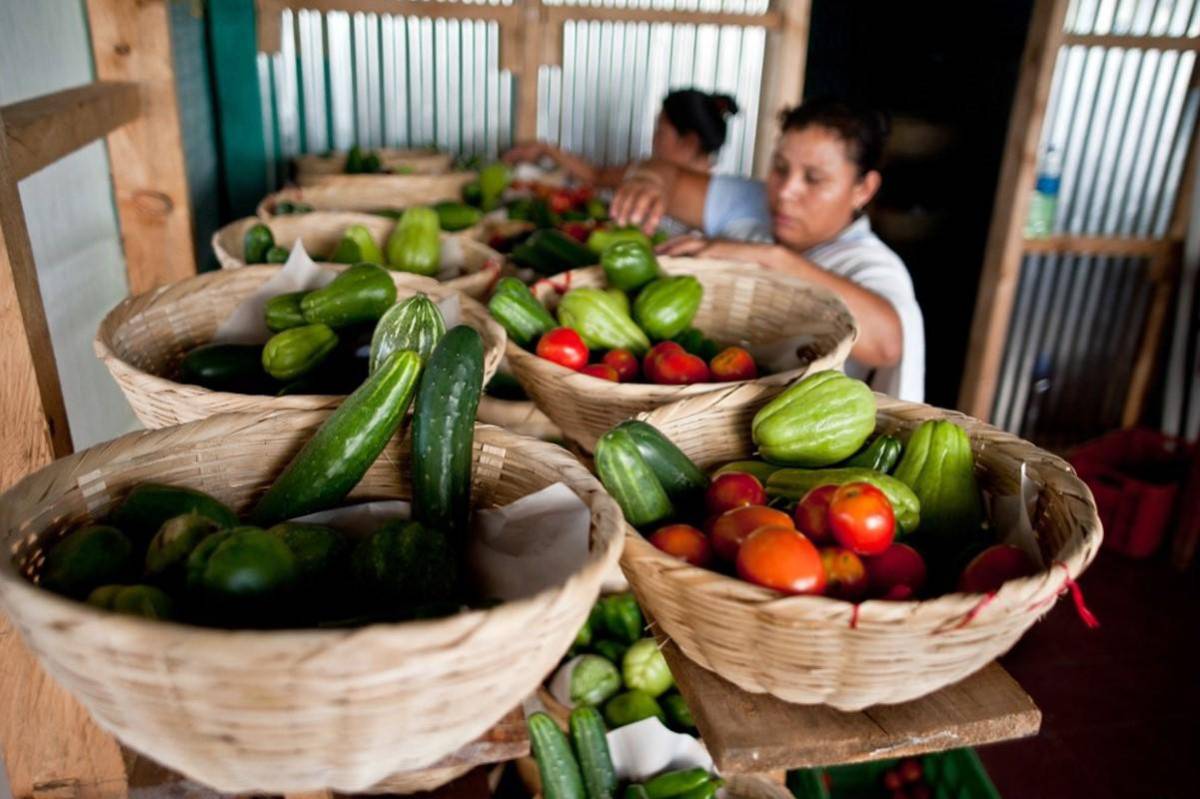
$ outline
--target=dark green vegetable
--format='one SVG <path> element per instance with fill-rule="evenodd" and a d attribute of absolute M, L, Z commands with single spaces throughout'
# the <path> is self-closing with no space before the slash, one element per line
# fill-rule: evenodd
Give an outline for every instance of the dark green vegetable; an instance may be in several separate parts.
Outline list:
<path fill-rule="evenodd" d="M 339 340 L 337 334 L 326 324 L 308 324 L 303 326 L 290 328 L 275 334 L 262 349 L 262 368 L 273 378 L 283 381 L 294 380 L 316 368 L 337 347 Z"/>
<path fill-rule="evenodd" d="M 265 262 L 268 251 L 275 246 L 273 234 L 268 225 L 257 223 L 249 228 L 244 234 L 243 243 L 243 256 L 246 264 L 259 264 Z"/>
<path fill-rule="evenodd" d="M 198 513 L 192 512 L 167 520 L 160 528 L 148 546 L 145 558 L 145 575 L 152 581 L 174 587 L 182 584 L 185 577 L 185 567 L 191 552 L 206 538 L 221 529 L 220 525 L 211 519 Z"/>
<path fill-rule="evenodd" d="M 644 461 L 650 468 L 672 501 L 684 500 L 706 490 L 709 483 L 708 477 L 673 443 L 652 426 L 639 420 L 628 420 L 617 426 L 632 439 Z"/>
<path fill-rule="evenodd" d="M 507 277 L 500 280 L 488 304 L 489 312 L 505 329 L 509 337 L 520 346 L 528 348 L 543 334 L 557 326 L 553 317 L 520 280 L 512 277 Z"/>
<path fill-rule="evenodd" d="M 623 795 L 623 799 L 650 799 L 643 784 L 632 783 L 626 786 Z"/>
<path fill-rule="evenodd" d="M 610 726 L 614 728 L 623 726 L 652 717 L 656 717 L 665 722 L 665 716 L 661 708 L 653 697 L 641 690 L 629 690 L 612 698 L 604 705 L 604 716 Z"/>
<path fill-rule="evenodd" d="M 438 216 L 433 209 L 425 207 L 412 207 L 405 211 L 386 241 L 386 255 L 389 266 L 393 269 L 434 277 L 440 271 L 440 230 Z"/>
<path fill-rule="evenodd" d="M 627 227 L 628 228 L 599 229 L 592 232 L 587 241 L 587 247 L 597 254 L 602 254 L 618 243 L 634 243 L 649 251 L 653 250 L 653 245 L 650 239 L 639 228 Z"/>
<path fill-rule="evenodd" d="M 900 459 L 903 447 L 899 439 L 888 435 L 879 435 L 867 447 L 840 465 L 844 467 L 866 468 L 886 474 L 891 472 Z"/>
<path fill-rule="evenodd" d="M 628 646 L 641 639 L 645 628 L 645 622 L 640 608 L 632 593 L 624 593 L 610 595 L 602 598 L 597 602 L 598 614 L 602 628 L 606 635 Z M 613 662 L 620 662 L 616 658 Z"/>
<path fill-rule="evenodd" d="M 349 549 L 346 539 L 337 531 L 324 525 L 287 521 L 275 525 L 265 531 L 284 543 L 292 553 L 295 562 L 297 582 L 312 582 L 335 569 Z"/>
<path fill-rule="evenodd" d="M 541 711 L 529 715 L 527 722 L 532 752 L 539 769 L 544 799 L 588 799 L 579 766 L 572 752 L 568 740 L 551 717 Z"/>
<path fill-rule="evenodd" d="M 694 732 L 696 727 L 693 717 L 687 704 L 682 695 L 677 692 L 672 692 L 658 699 L 666 714 L 669 726 L 677 731 L 684 732 Z"/>
<path fill-rule="evenodd" d="M 224 344 L 208 344 L 193 349 L 185 356 L 180 365 L 180 381 L 217 391 L 230 391 L 242 393 L 255 393 L 269 382 L 262 366 L 262 345 Z"/>
<path fill-rule="evenodd" d="M 265 262 L 269 264 L 285 264 L 290 255 L 290 251 L 285 248 L 277 246 L 272 246 L 265 255 Z"/>
<path fill-rule="evenodd" d="M 685 794 L 709 781 L 710 777 L 708 770 L 704 768 L 690 768 L 663 773 L 645 783 L 646 790 L 651 799 L 667 799 Z"/>
<path fill-rule="evenodd" d="M 161 590 L 153 586 L 137 584 L 133 585 L 121 585 L 117 584 L 98 587 L 87 596 L 87 603 L 96 607 L 121 613 L 151 619 L 165 620 L 172 617 L 173 604 L 169 596 Z"/>
<path fill-rule="evenodd" d="M 238 519 L 231 509 L 208 494 L 191 488 L 153 483 L 141 483 L 133 488 L 110 516 L 108 522 L 123 531 L 136 542 L 148 542 L 169 519 L 194 512 L 210 518 L 222 529 L 238 525 Z"/>
<path fill-rule="evenodd" d="M 483 217 L 483 213 L 480 209 L 461 202 L 446 201 L 435 204 L 434 209 L 438 216 L 440 228 L 445 231 L 453 232 L 463 230 L 478 224 Z"/>
<path fill-rule="evenodd" d="M 259 502 L 250 516 L 260 524 L 273 524 L 330 507 L 340 502 L 359 481 L 399 428 L 415 391 L 421 369 L 420 356 L 410 351 L 401 351 L 394 354 L 333 412 L 291 462 Z"/>
<path fill-rule="evenodd" d="M 295 559 L 288 547 L 278 538 L 257 527 L 242 526 L 207 536 L 192 552 L 186 565 L 188 590 L 217 600 L 254 599 L 276 594 L 292 585 L 296 577 Z"/>
<path fill-rule="evenodd" d="M 98 586 L 121 582 L 134 573 L 133 544 L 122 530 L 106 525 L 93 525 L 72 532 L 54 546 L 47 555 L 40 573 L 40 582 L 44 587 L 61 594 L 79 598 L 85 597 Z"/>
<path fill-rule="evenodd" d="M 362 150 L 358 145 L 354 145 L 349 149 L 344 166 L 344 172 L 347 174 L 358 174 L 363 172 L 363 161 L 364 155 Z"/>
<path fill-rule="evenodd" d="M 617 641 L 605 639 L 592 641 L 590 648 L 599 655 L 616 664 L 621 663 L 624 655 L 628 648 L 628 644 L 622 643 Z"/>
<path fill-rule="evenodd" d="M 698 279 L 690 275 L 680 275 L 670 277 L 658 278 L 644 287 L 639 293 L 634 303 L 633 317 L 651 338 L 657 340 L 668 340 L 681 333 L 689 327 L 701 304 L 703 289 Z"/>
<path fill-rule="evenodd" d="M 634 240 L 621 239 L 600 250 L 601 254 L 600 262 L 605 274 L 608 285 L 623 291 L 635 291 L 659 277 L 659 267 L 652 250 L 644 243 Z M 602 231 L 595 231 L 589 239 L 589 248 L 596 238 L 602 235 Z"/>
<path fill-rule="evenodd" d="M 329 257 L 329 261 L 333 263 L 350 264 L 354 264 L 365 261 L 358 243 L 354 240 L 347 237 L 343 237 Z"/>
<path fill-rule="evenodd" d="M 716 342 L 706 336 L 698 329 L 691 327 L 670 339 L 679 344 L 689 353 L 697 356 L 708 362 L 719 353 L 720 347 Z"/>
<path fill-rule="evenodd" d="M 473 434 L 483 378 L 483 343 L 478 332 L 466 325 L 458 325 L 446 333 L 429 359 L 416 396 L 412 440 L 412 479 L 415 517 L 429 526 L 449 533 L 459 542 L 466 533 L 470 504 Z"/>
<path fill-rule="evenodd" d="M 596 264 L 599 256 L 566 234 L 554 229 L 541 229 L 536 231 L 524 242 L 513 250 L 510 257 L 520 265 L 528 267 L 544 275 L 552 275 L 564 271 Z"/>
<path fill-rule="evenodd" d="M 674 511 L 671 501 L 654 472 L 641 455 L 636 444 L 627 432 L 617 427 L 604 434 L 598 441 L 594 452 L 595 468 L 604 486 L 620 506 L 627 522 L 636 527 L 642 527 L 670 517 Z"/>
<path fill-rule="evenodd" d="M 307 324 L 302 312 L 301 301 L 308 291 L 300 291 L 278 295 L 269 299 L 264 306 L 264 317 L 268 329 L 274 332 L 278 332 Z"/>
<path fill-rule="evenodd" d="M 483 200 L 482 189 L 478 180 L 474 180 L 464 185 L 461 191 L 461 196 L 464 203 L 478 208 L 482 206 Z"/>
<path fill-rule="evenodd" d="M 457 559 L 453 545 L 445 532 L 427 527 L 416 521 L 397 520 L 387 524 L 359 543 L 352 556 L 352 570 L 359 583 L 372 594 L 410 602 L 437 602 L 455 599 L 459 594 L 460 579 Z"/>
<path fill-rule="evenodd" d="M 345 270 L 324 288 L 309 292 L 300 301 L 302 311 L 307 322 L 324 324 L 336 328 L 361 323 L 377 321 L 396 301 L 396 285 L 387 270 L 377 264 L 359 263 Z"/>
<path fill-rule="evenodd" d="M 720 787 L 724 784 L 724 780 L 714 779 L 709 779 L 698 786 L 678 795 L 678 799 L 713 799 Z"/>
<path fill-rule="evenodd" d="M 580 769 L 588 799 L 612 799 L 616 794 L 618 781 L 606 740 L 606 730 L 600 714 L 592 707 L 574 708 L 569 717 L 569 728 L 571 741 Z"/>

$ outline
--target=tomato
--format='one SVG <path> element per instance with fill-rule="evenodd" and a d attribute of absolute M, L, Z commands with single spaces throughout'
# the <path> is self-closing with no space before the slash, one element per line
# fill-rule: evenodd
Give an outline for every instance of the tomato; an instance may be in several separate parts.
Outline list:
<path fill-rule="evenodd" d="M 582 374 L 586 374 L 590 376 L 615 382 L 619 382 L 619 377 L 617 371 L 612 367 L 606 364 L 587 364 L 579 370 Z"/>
<path fill-rule="evenodd" d="M 829 505 L 839 486 L 830 484 L 816 487 L 805 494 L 797 505 L 794 511 L 795 527 L 811 539 L 814 543 L 821 544 L 833 543 L 834 538 L 829 526 Z"/>
<path fill-rule="evenodd" d="M 895 534 L 895 522 L 893 509 L 885 494 L 879 488 L 867 483 L 858 482 L 844 484 L 833 494 L 829 508 L 829 525 L 834 537 L 839 544 L 861 555 L 873 555 L 881 553 L 891 545 Z"/>
<path fill-rule="evenodd" d="M 548 332 L 539 339 L 536 350 L 538 356 L 577 371 L 587 364 L 590 352 L 577 332 L 569 328 L 561 327 Z"/>
<path fill-rule="evenodd" d="M 713 357 L 710 363 L 712 379 L 717 382 L 739 381 L 755 379 L 758 375 L 757 367 L 752 357 L 748 351 L 740 347 L 732 346 L 723 350 Z"/>
<path fill-rule="evenodd" d="M 557 214 L 562 214 L 571 210 L 574 204 L 570 194 L 564 190 L 552 190 L 546 198 L 551 211 Z"/>
<path fill-rule="evenodd" d="M 660 528 L 649 537 L 649 541 L 657 548 L 692 565 L 704 567 L 712 561 L 712 550 L 708 540 L 702 531 L 685 524 L 674 524 Z"/>
<path fill-rule="evenodd" d="M 856 601 L 867 595 L 868 581 L 863 561 L 854 553 L 841 547 L 825 547 L 820 550 L 822 564 L 825 570 L 827 580 L 826 595 L 851 601 Z"/>
<path fill-rule="evenodd" d="M 684 352 L 682 346 L 673 341 L 664 341 L 653 346 L 643 358 L 643 372 L 647 378 L 653 382 L 659 382 L 659 374 L 657 366 L 659 358 L 670 352 Z"/>
<path fill-rule="evenodd" d="M 957 590 L 964 593 L 987 593 L 997 591 L 1006 581 L 1030 576 L 1037 573 L 1038 567 L 1022 549 L 1008 544 L 997 544 L 988 548 L 972 559 L 959 578 Z"/>
<path fill-rule="evenodd" d="M 708 366 L 701 357 L 682 351 L 678 352 L 673 351 L 659 355 L 654 361 L 655 372 L 652 378 L 656 383 L 671 385 L 687 385 L 698 383 L 708 382 L 711 376 Z"/>
<path fill-rule="evenodd" d="M 903 780 L 907 783 L 914 783 L 920 781 L 923 776 L 923 769 L 920 761 L 916 758 L 911 757 L 903 759 L 899 765 L 898 770 Z"/>
<path fill-rule="evenodd" d="M 869 594 L 874 597 L 892 600 L 907 600 L 913 598 L 923 586 L 926 578 L 926 568 L 923 557 L 913 548 L 904 544 L 894 543 L 880 555 L 862 558 L 867 572 L 869 587 Z"/>
<path fill-rule="evenodd" d="M 613 368 L 616 372 L 620 382 L 628 382 L 634 380 L 639 372 L 638 360 L 630 351 L 623 349 L 613 349 L 603 355 L 603 363 Z"/>
<path fill-rule="evenodd" d="M 731 562 L 736 561 L 738 551 L 745 540 L 757 529 L 764 526 L 777 526 L 788 527 L 792 526 L 791 518 L 784 512 L 761 505 L 746 505 L 729 510 L 717 517 L 710 529 L 712 546 L 717 555 Z"/>
<path fill-rule="evenodd" d="M 591 230 L 586 224 L 578 222 L 569 222 L 562 225 L 561 231 L 580 243 L 585 243 L 590 234 Z"/>
<path fill-rule="evenodd" d="M 751 475 L 739 472 L 729 472 L 716 477 L 710 484 L 705 495 L 705 501 L 708 512 L 714 514 L 722 514 L 732 509 L 746 505 L 765 505 L 767 500 L 765 491 L 761 483 Z"/>
<path fill-rule="evenodd" d="M 778 526 L 766 526 L 758 529 L 747 538 L 739 550 L 736 564 L 738 573 L 744 580 L 789 594 L 819 594 L 825 589 L 826 577 L 817 548 L 803 535 L 790 527 Z"/>
<path fill-rule="evenodd" d="M 582 205 L 589 201 L 594 195 L 592 187 L 585 185 L 574 188 L 571 192 L 571 196 L 572 200 L 575 205 Z"/>
<path fill-rule="evenodd" d="M 903 780 L 897 769 L 889 769 L 884 773 L 882 781 L 885 789 L 892 791 L 896 791 L 901 789 L 903 785 Z"/>

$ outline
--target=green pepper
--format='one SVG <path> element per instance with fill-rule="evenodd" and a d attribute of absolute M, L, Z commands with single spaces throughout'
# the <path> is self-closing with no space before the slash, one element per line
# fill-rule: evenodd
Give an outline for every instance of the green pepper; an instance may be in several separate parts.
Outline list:
<path fill-rule="evenodd" d="M 684 732 L 694 731 L 696 727 L 691 711 L 681 694 L 675 691 L 659 698 L 660 704 L 666 713 L 669 725 L 677 731 Z"/>
<path fill-rule="evenodd" d="M 624 291 L 635 291 L 659 277 L 659 267 L 652 250 L 647 246 L 639 242 L 630 240 L 619 240 L 602 250 L 601 263 L 609 286 Z M 592 241 L 601 232 L 597 231 L 590 236 L 588 247 L 592 248 Z"/>
<path fill-rule="evenodd" d="M 621 228 L 599 229 L 592 232 L 587 241 L 587 247 L 598 255 L 602 254 L 611 246 L 620 242 L 635 242 L 650 250 L 654 249 L 649 237 L 639 229 L 634 227 Z"/>
<path fill-rule="evenodd" d="M 630 690 L 615 696 L 608 700 L 604 707 L 604 716 L 610 727 L 615 728 L 634 723 L 650 717 L 656 717 L 665 722 L 665 716 L 661 708 L 653 697 L 643 691 L 637 690 Z"/>
<path fill-rule="evenodd" d="M 642 638 L 636 642 L 626 651 L 622 660 L 622 672 L 626 688 L 642 690 L 652 697 L 660 696 L 675 684 L 668 665 L 655 640 L 651 638 Z"/>
<path fill-rule="evenodd" d="M 706 361 L 710 361 L 720 350 L 719 346 L 715 341 L 705 336 L 700 330 L 690 327 L 672 338 L 671 340 L 683 347 L 685 351 Z"/>
<path fill-rule="evenodd" d="M 606 596 L 597 603 L 601 614 L 603 630 L 612 638 L 630 645 L 641 639 L 644 627 L 644 621 L 639 605 L 631 592 Z"/>
<path fill-rule="evenodd" d="M 624 655 L 629 648 L 627 644 L 611 640 L 606 639 L 602 640 L 593 641 L 590 647 L 594 652 L 616 664 L 622 663 Z"/>
<path fill-rule="evenodd" d="M 246 264 L 255 264 L 264 263 L 268 252 L 275 244 L 272 231 L 265 224 L 257 223 L 252 226 L 245 232 L 243 240 L 243 258 Z"/>
<path fill-rule="evenodd" d="M 698 767 L 673 771 L 658 775 L 647 782 L 645 787 L 650 799 L 668 799 L 686 794 L 710 781 L 710 776 L 707 769 Z"/>

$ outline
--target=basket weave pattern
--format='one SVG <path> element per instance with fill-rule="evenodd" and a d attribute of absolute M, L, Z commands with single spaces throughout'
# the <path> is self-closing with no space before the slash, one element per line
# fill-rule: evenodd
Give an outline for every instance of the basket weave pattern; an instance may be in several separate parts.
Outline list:
<path fill-rule="evenodd" d="M 221 392 L 174 381 L 179 363 L 190 350 L 211 340 L 217 329 L 239 303 L 275 274 L 281 267 L 266 265 L 205 273 L 125 300 L 104 317 L 93 346 L 126 396 L 139 420 L 148 428 L 160 428 L 204 418 L 220 413 L 277 410 L 313 410 L 337 407 L 345 397 L 329 395 L 295 395 L 279 397 Z M 482 306 L 463 296 L 462 303 L 463 321 L 478 330 L 483 338 L 485 383 L 499 366 L 506 334 Z M 455 291 L 428 278 L 392 272 L 399 299 L 422 291 L 438 302 Z"/>
<path fill-rule="evenodd" d="M 817 286 L 749 264 L 708 259 L 661 258 L 662 271 L 670 275 L 695 275 L 704 287 L 703 301 L 692 324 L 721 344 L 730 345 L 764 342 L 786 336 L 812 335 L 811 354 L 804 366 L 751 381 L 755 385 L 785 385 L 811 372 L 842 367 L 858 333 L 850 313 L 834 294 Z M 505 355 L 526 392 L 565 434 L 590 452 L 600 436 L 618 422 L 669 403 L 722 389 L 730 384 L 655 385 L 639 383 L 615 384 L 584 375 L 539 357 L 510 341 Z M 601 267 L 588 267 L 541 281 L 532 288 L 537 298 L 553 311 L 561 295 L 570 288 L 606 286 Z"/>
<path fill-rule="evenodd" d="M 428 150 L 380 148 L 372 151 L 380 158 L 383 169 L 404 169 L 419 175 L 437 175 L 449 172 L 453 160 L 451 155 Z M 330 177 L 343 175 L 348 153 L 339 152 L 331 155 L 309 154 L 299 156 L 294 159 L 296 181 L 301 187 L 315 185 Z"/>
<path fill-rule="evenodd" d="M 981 595 L 951 594 L 923 601 L 867 601 L 857 605 L 825 597 L 784 597 L 776 592 L 684 563 L 659 551 L 629 526 L 622 567 L 644 607 L 690 659 L 748 691 L 803 704 L 827 704 L 846 711 L 911 700 L 961 680 L 1007 651 L 1089 564 L 1100 547 L 1102 530 L 1090 492 L 1065 461 L 1016 437 L 961 414 L 877 395 L 879 430 L 904 438 L 924 420 L 946 418 L 962 426 L 970 435 L 982 487 L 1000 495 L 1019 495 L 1021 464 L 1039 488 L 1037 507 L 1031 519 L 1047 569 L 1033 577 L 1007 582 L 991 600 Z M 754 456 L 749 429 L 755 412 L 782 389 L 776 387 L 742 386 L 675 403 L 641 417 L 666 435 L 703 468 Z"/>
<path fill-rule="evenodd" d="M 456 172 L 440 175 L 396 175 L 380 174 L 358 175 L 337 175 L 323 178 L 318 185 L 301 188 L 289 188 L 266 196 L 257 207 L 256 215 L 264 219 L 273 218 L 276 203 L 284 200 L 305 203 L 317 210 L 346 211 L 370 211 L 430 204 L 442 201 L 460 200 L 463 187 L 478 177 L 474 172 Z"/>
<path fill-rule="evenodd" d="M 136 750 L 223 792 L 262 791 L 276 793 L 331 788 L 350 792 L 369 788 L 391 774 L 428 767 L 480 735 L 533 691 L 565 652 L 590 611 L 606 572 L 615 565 L 623 542 L 620 510 L 586 469 L 562 449 L 485 425 L 475 428 L 473 501 L 480 506 L 503 505 L 560 480 L 591 508 L 590 553 L 583 567 L 560 585 L 529 598 L 440 620 L 372 625 L 356 629 L 309 629 L 289 631 L 232 631 L 145 620 L 103 612 L 36 587 L 26 579 L 41 566 L 46 548 L 68 527 L 102 518 L 133 485 L 147 480 L 186 485 L 206 491 L 244 513 L 326 417 L 328 411 L 225 415 L 169 429 L 131 434 L 60 460 L 21 481 L 0 498 L 0 527 L 9 556 L 0 560 L 0 602 L 48 672 L 80 701 L 100 724 Z M 410 498 L 408 441 L 396 436 L 351 495 L 361 499 Z"/>
<path fill-rule="evenodd" d="M 212 245 L 219 263 L 225 269 L 244 267 L 244 237 L 247 230 L 255 224 L 266 224 L 271 230 L 276 244 L 290 250 L 299 240 L 308 254 L 318 261 L 332 254 L 350 225 L 363 225 L 382 247 L 396 224 L 394 220 L 375 215 L 353 212 L 313 212 L 306 214 L 280 216 L 267 220 L 249 217 L 230 223 L 213 234 Z M 461 233 L 442 235 L 443 241 L 452 240 L 456 249 L 461 250 L 460 275 L 443 283 L 477 300 L 484 300 L 499 277 L 504 263 L 502 256 L 484 244 L 469 230 Z"/>

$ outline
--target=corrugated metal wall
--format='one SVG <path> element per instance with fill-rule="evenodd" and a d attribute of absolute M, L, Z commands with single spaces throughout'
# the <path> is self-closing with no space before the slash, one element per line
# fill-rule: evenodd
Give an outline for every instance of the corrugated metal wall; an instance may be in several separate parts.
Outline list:
<path fill-rule="evenodd" d="M 1055 233 L 1112 237 L 1160 237 L 1167 233 L 1200 104 L 1200 91 L 1191 86 L 1196 55 L 1188 51 L 1078 46 L 1060 48 L 1039 153 L 1053 145 L 1064 157 Z M 1065 255 L 1030 255 L 1025 257 L 993 412 L 996 424 L 1036 440 L 1064 447 L 1120 424 L 1130 368 L 1140 340 L 1153 283 L 1146 259 Z M 1067 10 L 1067 33 L 1196 37 L 1200 32 L 1200 3 L 1195 0 L 1075 0 Z"/>
<path fill-rule="evenodd" d="M 432 145 L 457 153 L 499 154 L 512 143 L 515 112 L 513 75 L 499 68 L 500 29 L 496 22 L 300 10 L 282 12 L 281 52 L 257 56 L 268 161 L 276 163 L 275 184 L 286 180 L 286 161 L 296 154 L 349 148 L 352 144 L 399 147 Z M 648 154 L 658 104 L 669 89 L 691 86 L 733 95 L 742 110 L 731 123 L 729 140 L 718 165 L 719 171 L 747 174 L 751 171 L 766 35 L 761 27 L 598 22 L 569 22 L 564 25 L 562 67 L 541 67 L 538 84 L 538 136 L 603 163 L 619 163 Z M 606 0 L 603 6 L 761 14 L 767 10 L 768 0 Z M 510 5 L 513 0 L 499 0 L 491 5 Z M 546 5 L 577 5 L 559 0 Z"/>

